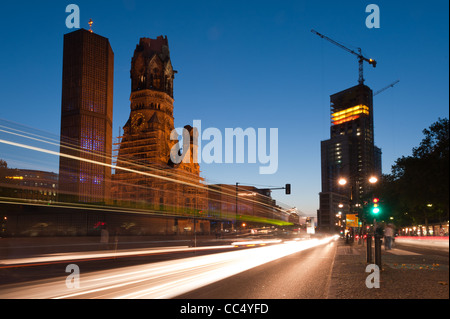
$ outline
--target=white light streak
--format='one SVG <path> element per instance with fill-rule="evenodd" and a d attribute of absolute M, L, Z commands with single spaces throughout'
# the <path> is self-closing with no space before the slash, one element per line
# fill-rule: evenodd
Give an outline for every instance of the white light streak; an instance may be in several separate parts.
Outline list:
<path fill-rule="evenodd" d="M 229 249 L 234 247 L 231 245 L 222 245 L 218 246 L 212 246 L 196 247 L 180 246 L 146 249 L 119 250 L 115 251 L 98 251 L 79 253 L 72 253 L 50 254 L 44 256 L 12 259 L 4 259 L 0 261 L 0 266 L 13 265 L 21 265 L 41 263 L 47 263 L 67 261 L 80 261 L 92 259 L 130 257 L 138 255 L 150 255 L 155 254 L 196 251 L 220 249 Z"/>
<path fill-rule="evenodd" d="M 47 154 L 69 158 L 75 160 L 82 161 L 111 168 L 125 171 L 177 183 L 186 185 L 211 192 L 226 194 L 234 196 L 234 195 L 227 192 L 217 190 L 197 183 L 197 178 L 190 178 L 193 182 L 179 180 L 176 174 L 162 170 L 149 166 L 142 166 L 135 163 L 130 163 L 135 169 L 109 164 L 107 162 L 97 161 L 81 157 L 79 157 L 43 148 L 6 140 L 0 138 L 0 142 L 8 145 L 40 152 Z M 0 132 L 6 133 L 16 137 L 29 139 L 33 141 L 47 144 L 53 146 L 59 147 L 61 146 L 66 149 L 76 150 L 86 154 L 92 154 L 92 152 L 81 149 L 75 146 L 63 145 L 58 144 L 56 139 L 46 137 L 22 130 L 0 125 Z M 247 198 L 243 198 L 244 201 L 275 209 L 280 213 L 286 213 L 284 210 L 267 204 L 263 201 Z M 174 176 L 174 178 L 167 177 L 138 170 L 140 168 L 150 169 L 156 173 L 161 172 Z M 96 154 L 96 156 L 102 157 L 106 160 L 110 159 L 109 155 Z M 278 205 L 282 204 L 279 201 Z M 127 161 L 121 161 L 125 163 Z M 259 196 L 263 196 L 261 193 Z"/>
<path fill-rule="evenodd" d="M 77 160 L 116 169 L 127 171 L 133 173 L 144 175 L 151 177 L 157 178 L 168 181 L 175 182 L 195 187 L 202 188 L 208 191 L 208 188 L 190 183 L 181 181 L 166 177 L 136 170 L 128 168 L 97 161 L 81 157 L 79 157 L 67 154 L 38 147 L 28 145 L 20 143 L 0 139 L 0 143 L 36 151 L 57 156 L 65 157 L 71 159 Z"/>
<path fill-rule="evenodd" d="M 50 280 L 3 286 L 0 290 L 0 298 L 11 299 L 17 298 L 26 299 L 31 298 L 36 299 L 57 298 L 55 299 L 74 298 L 130 299 L 139 298 L 155 299 L 162 298 L 171 298 L 264 264 L 269 262 L 304 250 L 331 242 L 336 237 L 329 237 L 320 240 L 316 239 L 286 243 L 241 250 L 231 251 L 214 254 L 167 261 L 95 272 L 84 274 L 81 268 L 80 289 L 68 289 L 65 285 L 65 277 Z"/>

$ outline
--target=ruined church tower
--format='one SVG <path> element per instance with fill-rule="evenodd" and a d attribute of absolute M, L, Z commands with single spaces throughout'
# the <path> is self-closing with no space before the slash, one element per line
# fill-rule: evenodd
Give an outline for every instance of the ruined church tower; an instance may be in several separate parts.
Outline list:
<path fill-rule="evenodd" d="M 130 76 L 131 80 L 130 111 L 129 117 L 123 128 L 123 136 L 119 137 L 118 150 L 116 165 L 134 171 L 116 169 L 113 178 L 113 196 L 118 201 L 127 202 L 133 205 L 140 203 L 165 212 L 180 214 L 195 210 L 200 211 L 206 202 L 206 197 L 202 189 L 191 185 L 201 185 L 200 168 L 198 163 L 194 163 L 192 150 L 196 147 L 193 137 L 196 131 L 189 126 L 184 126 L 190 133 L 191 138 L 190 145 L 190 163 L 182 163 L 176 164 L 171 161 L 170 154 L 171 150 L 177 141 L 170 138 L 174 125 L 173 105 L 174 101 L 173 94 L 174 71 L 171 62 L 167 37 L 159 36 L 155 39 L 142 38 L 136 47 L 131 62 Z"/>

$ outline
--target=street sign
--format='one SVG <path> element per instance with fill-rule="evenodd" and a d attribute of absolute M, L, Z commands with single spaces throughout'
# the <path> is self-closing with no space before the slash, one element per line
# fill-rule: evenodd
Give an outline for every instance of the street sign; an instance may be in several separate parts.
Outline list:
<path fill-rule="evenodd" d="M 346 214 L 346 226 L 349 227 L 359 227 L 358 218 L 356 214 Z"/>

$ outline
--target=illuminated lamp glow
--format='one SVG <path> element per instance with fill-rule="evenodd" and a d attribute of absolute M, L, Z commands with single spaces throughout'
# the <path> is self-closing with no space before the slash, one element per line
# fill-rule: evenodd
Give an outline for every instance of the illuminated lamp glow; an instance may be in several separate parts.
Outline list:
<path fill-rule="evenodd" d="M 6 179 L 21 180 L 23 180 L 23 176 L 5 176 Z"/>
<path fill-rule="evenodd" d="M 378 180 L 378 178 L 374 176 L 372 176 L 371 178 L 370 176 L 369 182 L 373 184 L 377 182 Z"/>

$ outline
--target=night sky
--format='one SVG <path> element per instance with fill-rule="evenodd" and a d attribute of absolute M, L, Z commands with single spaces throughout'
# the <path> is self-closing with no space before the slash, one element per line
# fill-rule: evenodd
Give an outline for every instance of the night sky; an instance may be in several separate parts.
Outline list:
<path fill-rule="evenodd" d="M 108 38 L 115 55 L 113 137 L 118 136 L 119 130 L 126 122 L 130 113 L 129 98 L 131 87 L 129 73 L 132 54 L 141 37 L 155 38 L 160 35 L 168 36 L 172 64 L 177 72 L 174 84 L 174 105 L 175 127 L 181 127 L 201 119 L 203 128 L 214 127 L 224 132 L 225 128 L 278 128 L 278 171 L 272 175 L 259 175 L 259 164 L 201 164 L 202 176 L 210 183 L 235 183 L 277 186 L 292 183 L 292 195 L 284 195 L 283 191 L 274 191 L 273 197 L 286 205 L 295 206 L 309 216 L 316 216 L 320 189 L 320 141 L 329 138 L 330 116 L 329 95 L 358 84 L 358 63 L 356 57 L 311 33 L 314 29 L 353 49 L 361 47 L 365 56 L 378 60 L 377 68 L 364 64 L 366 83 L 374 92 L 397 80 L 401 81 L 374 98 L 375 144 L 383 150 L 383 173 L 388 173 L 397 158 L 411 153 L 411 149 L 420 143 L 423 130 L 438 119 L 449 116 L 449 1 L 260 1 L 15 1 L 1 4 L 0 17 L 1 42 L 0 61 L 1 118 L 58 136 L 60 132 L 63 34 L 74 31 L 66 27 L 66 6 L 73 2 L 80 7 L 81 27 L 88 29 L 88 20 L 93 18 L 93 32 Z M 0 145 L 0 158 L 7 160 L 9 167 L 43 169 L 58 172 L 58 160 L 55 156 L 40 161 L 41 165 L 31 167 L 25 156 L 13 155 L 9 149 Z M 368 29 L 365 24 L 366 16 L 365 8 L 372 2 L 380 7 L 380 29 Z"/>

